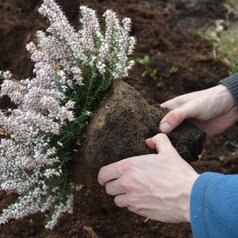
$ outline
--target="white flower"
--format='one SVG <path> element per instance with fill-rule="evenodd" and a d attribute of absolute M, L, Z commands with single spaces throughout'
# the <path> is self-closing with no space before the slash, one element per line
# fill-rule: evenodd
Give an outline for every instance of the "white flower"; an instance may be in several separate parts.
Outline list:
<path fill-rule="evenodd" d="M 44 0 L 38 11 L 49 20 L 49 26 L 46 32 L 40 31 L 36 32 L 36 41 L 26 45 L 34 65 L 34 77 L 16 81 L 9 71 L 4 72 L 0 71 L 0 79 L 4 79 L 0 92 L 0 96 L 7 95 L 16 106 L 5 111 L 0 110 L 0 126 L 10 135 L 6 138 L 2 138 L 0 142 L 0 189 L 17 191 L 20 199 L 4 210 L 0 216 L 0 224 L 5 223 L 11 219 L 17 219 L 39 211 L 44 212 L 53 208 L 53 215 L 45 227 L 53 228 L 61 214 L 65 212 L 72 212 L 73 202 L 73 197 L 71 189 L 80 187 L 71 183 L 67 177 L 67 171 L 64 170 L 68 155 L 62 154 L 69 144 L 74 136 L 75 131 L 82 130 L 87 123 L 93 109 L 90 105 L 94 105 L 96 101 L 89 102 L 104 92 L 99 90 L 107 90 L 111 83 L 119 77 L 124 77 L 128 75 L 128 71 L 134 63 L 127 56 L 133 53 L 135 39 L 129 36 L 131 25 L 130 19 L 126 18 L 120 23 L 115 13 L 109 10 L 104 13 L 105 24 L 102 30 L 95 11 L 85 6 L 79 7 L 82 16 L 80 20 L 81 26 L 78 32 L 70 24 L 58 5 L 54 0 Z M 76 125 L 80 126 L 74 131 L 68 131 Z"/>

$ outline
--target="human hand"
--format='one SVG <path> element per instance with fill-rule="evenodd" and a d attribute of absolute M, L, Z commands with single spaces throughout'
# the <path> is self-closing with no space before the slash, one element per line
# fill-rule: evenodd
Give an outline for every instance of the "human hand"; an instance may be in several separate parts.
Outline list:
<path fill-rule="evenodd" d="M 238 119 L 238 110 L 232 95 L 226 87 L 222 85 L 219 85 L 208 89 L 187 94 L 180 96 L 161 104 L 162 107 L 165 107 L 171 110 L 160 122 L 160 131 L 166 134 L 170 132 L 176 127 L 185 119 L 191 119 L 192 123 L 202 130 L 207 133 L 208 136 L 212 136 L 221 133 L 235 123 Z"/>
<path fill-rule="evenodd" d="M 175 223 L 180 222 L 190 222 L 190 196 L 193 185 L 198 176 L 192 167 L 183 160 L 174 148 L 165 134 L 159 134 L 152 138 L 150 142 L 154 144 L 159 154 L 153 154 L 133 157 L 126 159 L 120 161 L 101 168 L 98 175 L 98 180 L 101 185 L 105 185 L 106 191 L 109 194 L 115 196 L 114 200 L 117 206 L 122 207 L 126 207 L 131 211 L 145 217 L 162 222 L 171 222 Z"/>

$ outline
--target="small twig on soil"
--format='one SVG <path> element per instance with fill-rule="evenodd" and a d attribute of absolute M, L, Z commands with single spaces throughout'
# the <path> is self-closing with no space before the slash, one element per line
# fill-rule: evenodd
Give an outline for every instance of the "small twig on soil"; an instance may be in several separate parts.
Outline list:
<path fill-rule="evenodd" d="M 144 221 L 144 223 L 146 223 L 151 219 L 148 218 L 147 217 Z"/>

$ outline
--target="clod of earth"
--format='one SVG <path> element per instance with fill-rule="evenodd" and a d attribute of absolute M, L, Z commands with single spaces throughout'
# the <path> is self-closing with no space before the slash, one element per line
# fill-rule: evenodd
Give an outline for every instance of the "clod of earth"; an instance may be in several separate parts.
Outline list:
<path fill-rule="evenodd" d="M 95 183 L 98 171 L 102 166 L 130 157 L 144 154 L 155 153 L 148 148 L 145 143 L 145 139 L 158 133 L 158 126 L 160 121 L 169 110 L 163 108 L 150 105 L 145 100 L 134 88 L 123 81 L 119 80 L 114 85 L 108 94 L 104 99 L 94 114 L 83 136 L 79 141 L 77 150 L 74 154 L 72 169 L 73 177 L 74 182 L 90 186 Z M 205 133 L 188 122 L 183 122 L 179 127 L 169 134 L 169 138 L 176 149 L 179 153 L 186 161 L 190 162 L 197 159 L 202 150 L 203 145 L 206 137 Z"/>

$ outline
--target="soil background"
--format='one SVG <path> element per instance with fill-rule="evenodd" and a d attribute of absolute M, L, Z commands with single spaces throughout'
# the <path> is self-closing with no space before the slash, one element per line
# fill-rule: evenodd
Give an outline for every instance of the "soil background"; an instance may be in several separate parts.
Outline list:
<path fill-rule="evenodd" d="M 228 70 L 225 65 L 213 59 L 212 54 L 212 46 L 198 35 L 200 29 L 210 22 L 226 17 L 222 0 L 122 0 L 118 1 L 112 0 L 69 0 L 65 1 L 59 0 L 70 21 L 76 26 L 78 21 L 78 6 L 84 4 L 96 9 L 100 15 L 109 8 L 117 12 L 120 17 L 132 17 L 133 25 L 132 33 L 137 39 L 137 45 L 134 58 L 139 58 L 149 54 L 151 61 L 151 67 L 157 69 L 159 78 L 157 82 L 148 76 L 142 77 L 145 67 L 137 64 L 130 73 L 130 78 L 124 80 L 133 86 L 152 104 L 157 104 L 181 94 L 210 87 L 218 84 L 219 80 L 228 75 Z M 85 188 L 75 194 L 74 214 L 65 214 L 53 231 L 43 229 L 45 214 L 36 214 L 18 221 L 12 221 L 5 225 L 0 226 L 0 238 L 13 238 L 40 237 L 49 238 L 64 237 L 95 238 L 99 237 L 106 238 L 179 238 L 192 237 L 191 229 L 189 224 L 165 224 L 153 221 L 147 220 L 129 212 L 125 209 L 120 209 L 114 206 L 112 198 L 106 195 L 104 191 L 98 187 L 91 189 Z M 36 30 L 46 28 L 47 24 L 36 11 L 42 2 L 38 0 L 0 0 L 0 70 L 9 70 L 22 77 L 30 77 L 32 70 L 32 65 L 24 45 L 33 38 Z M 225 146 L 225 142 L 235 140 L 238 131 L 236 125 L 234 127 L 218 137 L 208 140 L 199 161 L 193 163 L 194 168 L 201 173 L 205 171 L 213 171 L 225 173 L 238 173 L 237 148 Z M 4 207 L 16 195 L 0 191 L 0 208 Z M 158 87 L 158 83 L 163 83 L 162 87 Z"/>

